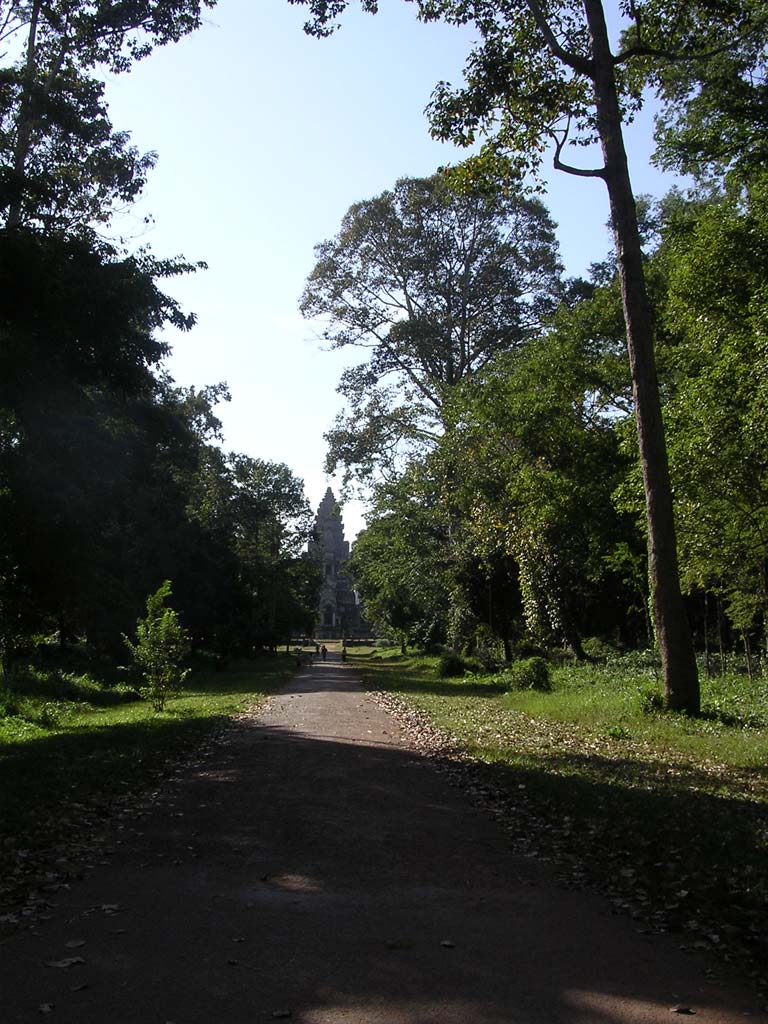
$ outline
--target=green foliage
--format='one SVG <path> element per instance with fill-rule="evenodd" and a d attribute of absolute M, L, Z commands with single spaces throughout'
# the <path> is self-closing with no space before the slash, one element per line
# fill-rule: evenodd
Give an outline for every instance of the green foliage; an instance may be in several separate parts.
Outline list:
<path fill-rule="evenodd" d="M 661 646 L 667 698 L 671 706 L 699 709 L 699 692 L 696 667 L 677 576 L 674 519 L 655 362 L 652 318 L 647 296 L 638 221 L 624 147 L 623 126 L 642 105 L 643 86 L 658 65 L 706 56 L 713 38 L 735 44 L 740 38 L 740 22 L 729 9 L 713 22 L 709 5 L 645 2 L 621 8 L 623 36 L 614 50 L 601 1 L 582 4 L 552 3 L 545 8 L 528 0 L 509 0 L 501 4 L 488 0 L 420 0 L 418 10 L 422 19 L 474 25 L 480 37 L 466 64 L 464 88 L 454 89 L 445 82 L 437 86 L 429 112 L 434 135 L 462 146 L 472 146 L 478 137 L 486 139 L 479 160 L 493 166 L 493 158 L 501 157 L 501 174 L 538 171 L 548 144 L 554 145 L 554 167 L 575 175 L 601 178 L 608 189 L 636 404 L 636 417 L 649 536 L 649 574 L 654 594 L 652 605 Z M 307 0 L 314 17 L 308 30 L 324 35 L 347 4 L 342 1 Z M 572 152 L 576 161 L 585 147 L 600 142 L 602 163 L 590 168 L 568 162 L 563 153 Z M 546 541 L 543 555 L 528 560 L 550 569 Z M 470 171 L 463 175 L 464 188 L 478 187 Z M 698 27 L 706 29 L 703 45 L 697 34 Z M 530 593 L 541 589 L 531 577 Z"/>
<path fill-rule="evenodd" d="M 514 559 L 527 634 L 537 642 L 565 643 L 579 652 L 579 615 L 587 612 L 594 626 L 595 611 L 587 602 L 612 580 L 606 560 L 611 548 L 625 536 L 634 539 L 614 510 L 611 496 L 626 467 L 616 445 L 612 419 L 602 414 L 606 394 L 611 392 L 599 362 L 603 354 L 592 337 L 586 345 L 564 311 L 559 317 L 557 329 L 516 353 L 497 359 L 487 371 L 462 389 L 453 402 L 459 427 L 448 440 L 457 481 L 457 505 L 466 518 L 468 541 L 491 565 L 502 553 Z"/>
<path fill-rule="evenodd" d="M 694 19 L 698 45 L 711 51 L 707 60 L 660 63 L 650 70 L 662 104 L 656 119 L 656 137 L 659 146 L 654 160 L 666 168 L 673 168 L 702 180 L 715 180 L 724 174 L 735 173 L 744 180 L 765 168 L 768 145 L 764 112 L 766 100 L 766 39 L 768 33 L 765 6 L 760 0 L 740 0 L 719 10 L 720 18 L 712 19 L 712 9 L 693 3 L 687 17 Z"/>
<path fill-rule="evenodd" d="M 171 583 L 167 579 L 147 600 L 145 617 L 137 622 L 135 644 L 128 637 L 124 639 L 145 682 L 140 692 L 149 700 L 156 711 L 162 711 L 168 699 L 178 694 L 190 671 L 181 667 L 189 652 L 189 639 L 179 620 L 178 614 L 172 609 L 165 606 L 165 602 L 171 595 Z"/>
<path fill-rule="evenodd" d="M 453 651 L 446 651 L 441 654 L 436 667 L 437 675 L 441 678 L 447 678 L 463 676 L 467 670 L 467 665 L 464 659 L 457 653 Z"/>
<path fill-rule="evenodd" d="M 0 203 L 6 225 L 0 232 L 0 599 L 0 669 L 8 675 L 32 656 L 36 634 L 54 635 L 65 652 L 84 644 L 91 652 L 115 659 L 148 594 L 165 578 L 175 580 L 175 599 L 195 646 L 227 657 L 276 642 L 310 624 L 317 586 L 316 573 L 300 553 L 311 525 L 302 486 L 286 466 L 220 451 L 221 429 L 213 405 L 228 398 L 226 386 L 178 389 L 160 364 L 170 350 L 160 334 L 168 326 L 188 331 L 196 319 L 161 289 L 164 280 L 202 268 L 180 259 L 158 259 L 142 248 L 129 255 L 124 247 L 103 239 L 115 210 L 138 197 L 155 155 L 141 155 L 111 124 L 104 99 L 103 73 L 124 73 L 154 49 L 191 33 L 216 0 L 127 0 L 116 5 L 90 0 L 1 4 L 7 65 L 1 69 L 3 100 L 0 116 Z M 23 696 L 24 712 L 38 720 L 41 694 Z M 64 704 L 69 697 L 54 693 L 49 701 Z M 104 704 L 104 693 L 96 687 L 93 698 Z"/>
<path fill-rule="evenodd" d="M 680 557 L 683 579 L 687 589 L 711 589 L 725 598 L 731 623 L 741 631 L 761 623 L 768 609 L 764 568 L 768 554 L 768 416 L 768 348 L 765 342 L 768 227 L 768 177 L 761 172 L 747 188 L 679 211 L 667 230 L 658 257 L 669 273 L 664 325 L 677 342 L 668 359 L 673 389 L 665 412 L 680 524 Z"/>
<path fill-rule="evenodd" d="M 65 644 L 85 635 L 94 647 L 118 657 L 121 634 L 131 629 L 148 593 L 163 578 L 174 578 L 177 603 L 197 647 L 233 654 L 281 639 L 305 624 L 314 604 L 314 579 L 300 551 L 312 524 L 301 484 L 284 465 L 222 452 L 214 404 L 228 398 L 226 387 L 180 389 L 155 369 L 168 349 L 155 335 L 166 323 L 185 330 L 194 322 L 159 287 L 165 278 L 193 269 L 184 263 L 155 261 L 146 254 L 125 258 L 110 246 L 74 239 L 42 238 L 20 229 L 0 233 L 0 312 L 5 327 L 0 359 L 0 466 L 0 515 L 10 528 L 0 534 L 0 652 L 7 667 L 34 631 L 59 632 Z"/>
<path fill-rule="evenodd" d="M 157 47 L 179 39 L 200 25 L 202 8 L 214 6 L 216 0 L 131 0 L 106 6 L 98 0 L 35 0 L 27 4 L 3 4 L 3 37 L 9 54 L 18 54 L 17 60 L 2 69 L 3 102 L 0 114 L 0 208 L 5 208 L 7 227 L 32 226 L 46 233 L 92 235 L 94 224 L 108 223 L 117 205 L 132 202 L 139 195 L 155 159 L 154 154 L 141 155 L 129 142 L 129 133 L 115 132 L 109 119 L 103 84 L 96 71 L 124 72 Z"/>
<path fill-rule="evenodd" d="M 367 527 L 359 536 L 353 548 L 348 567 L 363 602 L 365 617 L 386 634 L 400 638 L 403 643 L 429 646 L 445 640 L 448 597 L 446 577 L 447 529 L 436 483 L 424 466 L 414 462 L 400 479 L 378 488 Z"/>
<path fill-rule="evenodd" d="M 533 657 L 513 662 L 494 678 L 509 690 L 523 690 L 528 689 L 543 692 L 549 692 L 552 688 L 551 667 L 547 660 L 541 657 Z"/>
<path fill-rule="evenodd" d="M 646 714 L 659 713 L 664 712 L 664 704 L 663 697 L 658 685 L 653 683 L 647 683 L 640 687 L 638 694 L 638 705 L 642 713 Z"/>
<path fill-rule="evenodd" d="M 729 673 L 708 679 L 705 684 L 702 711 L 703 717 L 727 726 L 743 729 L 752 729 L 763 730 L 768 729 L 768 678 L 764 675 L 753 682 L 742 674 Z"/>
<path fill-rule="evenodd" d="M 4 680 L 5 684 L 0 690 L 0 718 L 5 717 L 14 716 L 18 714 L 19 707 L 18 700 Z"/>
<path fill-rule="evenodd" d="M 317 264 L 308 280 L 301 304 L 304 315 L 326 319 L 325 337 L 335 348 L 355 346 L 371 350 L 369 361 L 345 370 L 338 389 L 349 402 L 349 412 L 340 415 L 328 436 L 330 447 L 327 463 L 330 472 L 340 463 L 348 473 L 365 478 L 398 465 L 398 457 L 430 449 L 445 431 L 445 404 L 452 388 L 484 367 L 497 353 L 519 347 L 537 332 L 545 315 L 551 311 L 559 288 L 560 267 L 551 219 L 542 203 L 515 190 L 481 189 L 457 191 L 443 173 L 427 179 L 400 179 L 391 191 L 349 208 L 338 235 L 316 247 Z"/>

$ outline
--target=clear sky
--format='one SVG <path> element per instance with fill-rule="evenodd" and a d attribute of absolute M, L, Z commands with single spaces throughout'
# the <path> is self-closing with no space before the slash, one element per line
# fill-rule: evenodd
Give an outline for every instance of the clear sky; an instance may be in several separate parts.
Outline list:
<path fill-rule="evenodd" d="M 199 320 L 191 334 L 169 336 L 175 350 L 168 368 L 179 384 L 201 386 L 226 380 L 233 400 L 218 407 L 228 449 L 288 464 L 303 480 L 314 508 L 331 482 L 323 475 L 324 435 L 343 402 L 334 389 L 350 353 L 322 351 L 310 325 L 302 320 L 297 307 L 316 244 L 335 234 L 349 205 L 390 188 L 399 177 L 427 175 L 462 156 L 458 150 L 431 140 L 423 111 L 438 80 L 460 83 L 462 66 L 473 39 L 472 30 L 417 23 L 413 7 L 399 0 L 383 0 L 377 17 L 349 11 L 340 32 L 325 41 L 309 38 L 301 31 L 306 11 L 283 0 L 219 0 L 200 32 L 156 52 L 127 75 L 111 80 L 107 90 L 114 127 L 130 131 L 136 146 L 160 154 L 142 202 L 119 226 L 162 257 L 182 254 L 191 260 L 206 260 L 210 269 L 167 287 Z M 562 254 L 568 274 L 579 274 L 608 251 L 607 203 L 602 182 L 552 173 L 547 201 L 557 223 Z M 644 116 L 628 131 L 635 191 L 660 195 L 671 182 L 648 165 L 652 147 L 649 117 Z M 349 537 L 362 527 L 361 506 L 351 502 L 343 514 Z M 155 222 L 145 229 L 140 218 L 150 212 Z"/>

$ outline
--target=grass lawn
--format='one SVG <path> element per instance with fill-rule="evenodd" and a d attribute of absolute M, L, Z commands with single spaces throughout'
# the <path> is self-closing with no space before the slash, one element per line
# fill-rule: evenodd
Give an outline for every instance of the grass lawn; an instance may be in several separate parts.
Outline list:
<path fill-rule="evenodd" d="M 563 881 L 593 885 L 608 893 L 617 909 L 635 916 L 640 926 L 679 932 L 683 944 L 715 954 L 751 976 L 761 989 L 768 990 L 768 730 L 764 724 L 768 695 L 765 681 L 751 686 L 736 680 L 703 680 L 705 716 L 698 720 L 654 711 L 648 697 L 653 671 L 631 661 L 555 668 L 551 692 L 505 691 L 488 677 L 437 678 L 437 658 L 368 651 L 352 653 L 351 660 L 369 686 L 392 693 L 439 728 L 452 746 L 470 754 L 474 762 L 473 781 L 500 815 L 516 848 L 551 862 Z"/>
<path fill-rule="evenodd" d="M 15 701 L 17 713 L 0 717 L 0 906 L 16 907 L 71 840 L 109 815 L 115 798 L 127 795 L 139 797 L 161 778 L 171 763 L 199 748 L 231 717 L 260 702 L 295 673 L 295 658 L 277 654 L 238 664 L 223 672 L 193 671 L 179 696 L 169 700 L 165 710 L 156 714 L 146 701 L 125 699 L 131 696 L 76 680 L 65 685 L 66 699 L 62 699 L 61 683 L 47 694 L 45 680 Z"/>

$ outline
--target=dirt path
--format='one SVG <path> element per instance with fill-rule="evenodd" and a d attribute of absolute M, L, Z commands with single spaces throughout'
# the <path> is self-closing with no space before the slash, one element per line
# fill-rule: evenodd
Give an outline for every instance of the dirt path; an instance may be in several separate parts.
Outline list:
<path fill-rule="evenodd" d="M 410 748 L 396 723 L 358 688 L 352 670 L 330 660 L 303 671 L 258 717 L 242 721 L 208 762 L 178 776 L 154 811 L 115 830 L 114 856 L 62 895 L 37 934 L 17 934 L 0 946 L 0 1023 L 52 1020 L 64 1024 L 246 1024 L 282 1019 L 309 1024 L 632 1024 L 675 1020 L 671 1007 L 690 1007 L 702 1023 L 734 1024 L 752 1009 L 754 1021 L 767 1021 L 747 999 L 709 985 L 697 965 L 666 942 L 638 935 L 631 922 L 611 916 L 601 901 L 555 887 L 534 863 L 511 855 L 497 826 Z"/>

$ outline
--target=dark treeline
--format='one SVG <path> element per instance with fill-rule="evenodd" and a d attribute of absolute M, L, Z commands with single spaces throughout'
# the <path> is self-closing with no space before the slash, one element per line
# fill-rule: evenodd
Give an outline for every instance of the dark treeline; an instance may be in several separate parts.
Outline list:
<path fill-rule="evenodd" d="M 162 289 L 172 277 L 201 269 L 180 259 L 164 260 L 105 241 L 115 211 L 139 195 L 154 156 L 140 154 L 109 121 L 100 72 L 126 72 L 156 46 L 175 41 L 199 25 L 202 9 L 212 0 L 138 0 L 122 3 L 0 3 L 0 16 L 7 63 L 0 74 L 0 199 L 4 221 L 0 234 L 0 657 L 6 671 L 44 637 L 64 647 L 76 644 L 112 662 L 128 658 L 122 636 L 132 632 L 149 596 L 166 580 L 173 580 L 173 602 L 196 648 L 223 657 L 273 645 L 311 626 L 317 580 L 315 567 L 300 555 L 312 523 L 302 484 L 286 466 L 223 451 L 215 404 L 228 398 L 225 386 L 180 389 L 162 368 L 168 347 L 160 338 L 164 328 L 190 329 L 194 322 Z"/>
<path fill-rule="evenodd" d="M 462 0 L 418 0 L 420 19 L 473 24 L 479 36 L 460 89 L 438 86 L 429 111 L 433 134 L 466 146 L 485 139 L 478 157 L 427 180 L 404 179 L 383 195 L 351 207 L 336 237 L 322 244 L 304 296 L 304 311 L 328 318 L 327 336 L 336 346 L 364 345 L 372 357 L 343 376 L 339 389 L 349 405 L 330 432 L 328 465 L 371 487 L 373 512 L 351 558 L 368 617 L 406 644 L 444 644 L 497 659 L 529 646 L 570 649 L 577 658 L 607 642 L 622 647 L 659 646 L 666 703 L 696 713 L 700 698 L 690 638 L 712 671 L 738 649 L 750 676 L 765 656 L 768 595 L 766 297 L 765 52 L 768 15 L 764 3 L 629 5 L 621 40 L 609 43 L 602 3 L 537 5 L 529 0 L 466 3 Z M 536 171 L 548 147 L 559 169 L 572 174 L 575 203 L 582 175 L 601 178 L 607 186 L 615 248 L 585 279 L 565 280 L 559 265 L 555 231 L 544 206 L 524 190 L 520 171 Z M 651 90 L 657 98 L 657 161 L 692 176 L 695 185 L 654 202 L 633 197 L 621 143 L 622 127 L 644 99 Z M 347 2 L 291 0 L 309 7 L 311 34 L 328 35 Z M 603 165 L 587 166 L 581 146 L 600 142 Z"/>

